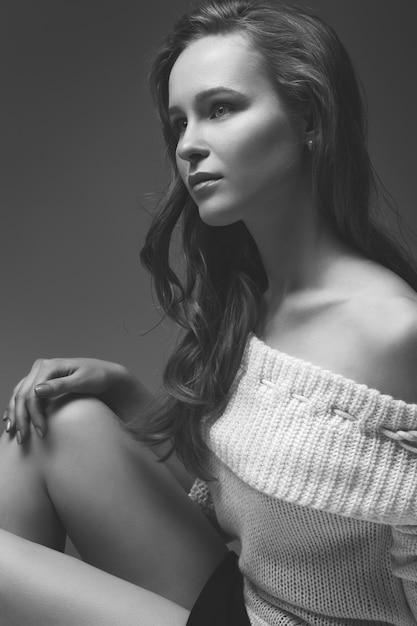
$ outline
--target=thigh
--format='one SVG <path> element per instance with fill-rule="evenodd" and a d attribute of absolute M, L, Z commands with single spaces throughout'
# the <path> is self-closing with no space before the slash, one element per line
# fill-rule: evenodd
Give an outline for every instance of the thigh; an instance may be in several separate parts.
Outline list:
<path fill-rule="evenodd" d="M 185 626 L 189 615 L 189 611 L 165 598 L 109 574 L 71 557 L 4 531 L 0 529 L 0 619 L 2 626 L 147 626 Z"/>
<path fill-rule="evenodd" d="M 27 445 L 19 447 L 12 442 L 14 463 L 7 465 L 15 488 L 19 489 L 19 482 L 37 479 L 44 487 L 54 511 L 83 559 L 93 565 L 163 596 L 187 608 L 191 607 L 208 577 L 227 552 L 224 544 L 166 467 L 157 461 L 154 454 L 133 440 L 106 406 L 92 398 L 79 398 L 58 406 L 49 418 L 48 433 L 43 441 L 32 435 Z"/>

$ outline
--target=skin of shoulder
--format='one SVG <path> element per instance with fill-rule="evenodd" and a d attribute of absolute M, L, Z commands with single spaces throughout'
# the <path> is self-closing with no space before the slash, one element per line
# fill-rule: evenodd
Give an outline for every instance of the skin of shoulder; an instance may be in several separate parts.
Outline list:
<path fill-rule="evenodd" d="M 354 377 L 370 387 L 408 403 L 417 403 L 417 295 L 409 288 L 405 288 L 403 293 L 393 293 L 379 296 L 378 294 L 353 299 L 348 306 L 353 333 L 356 337 L 355 350 L 356 355 L 354 369 L 359 371 Z"/>

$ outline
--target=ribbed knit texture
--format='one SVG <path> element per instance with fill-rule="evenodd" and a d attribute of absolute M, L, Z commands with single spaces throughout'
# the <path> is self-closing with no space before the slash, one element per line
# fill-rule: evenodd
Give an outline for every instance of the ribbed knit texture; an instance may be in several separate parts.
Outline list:
<path fill-rule="evenodd" d="M 252 334 L 249 341 L 224 414 L 204 432 L 211 454 L 209 472 L 218 478 L 207 486 L 198 480 L 190 495 L 210 513 L 211 501 L 220 524 L 226 533 L 239 541 L 242 546 L 239 563 L 245 579 L 245 600 L 252 626 L 312 624 L 319 626 L 374 624 L 416 625 L 417 614 L 417 512 L 417 405 L 408 404 L 329 371 L 271 348 Z"/>

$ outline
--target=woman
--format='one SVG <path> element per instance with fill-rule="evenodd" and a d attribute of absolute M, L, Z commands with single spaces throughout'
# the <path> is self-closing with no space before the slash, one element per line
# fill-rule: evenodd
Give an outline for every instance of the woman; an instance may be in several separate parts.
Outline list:
<path fill-rule="evenodd" d="M 171 185 L 150 229 L 142 255 L 153 276 L 160 303 L 184 331 L 164 374 L 168 398 L 157 412 L 147 391 L 122 366 L 91 360 L 40 361 L 16 388 L 7 411 L 7 432 L 17 438 L 1 437 L 0 508 L 0 600 L 5 621 L 15 624 L 320 624 L 415 624 L 417 617 L 416 521 L 417 411 L 415 388 L 417 342 L 416 273 L 395 246 L 374 224 L 371 212 L 375 183 L 365 145 L 365 122 L 360 92 L 348 57 L 334 32 L 315 17 L 274 3 L 227 0 L 205 4 L 178 22 L 155 61 L 151 82 L 174 172 Z M 186 272 L 175 271 L 170 261 L 170 242 L 179 229 Z M 58 553 L 68 532 L 86 564 Z M 82 395 L 61 398 L 48 406 L 47 434 L 41 399 L 69 393 Z M 224 541 L 239 541 L 239 568 Z M 153 450 L 135 443 L 116 415 Z M 212 520 L 212 526 L 185 494 L 193 484 L 191 495 Z"/>

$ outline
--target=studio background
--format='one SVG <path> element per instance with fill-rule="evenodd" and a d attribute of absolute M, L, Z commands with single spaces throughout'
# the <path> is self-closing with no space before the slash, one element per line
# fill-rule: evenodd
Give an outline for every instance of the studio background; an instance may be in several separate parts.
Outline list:
<path fill-rule="evenodd" d="M 165 323 L 143 336 L 160 318 L 152 303 L 150 279 L 139 263 L 139 251 L 150 219 L 145 210 L 151 208 L 165 181 L 162 144 L 146 82 L 149 63 L 161 37 L 176 17 L 189 8 L 188 0 L 153 0 L 149 2 L 122 0 L 2 0 L 0 7 L 0 25 L 6 73 L 2 81 L 2 152 L 0 279 L 2 300 L 0 334 L 0 402 L 5 409 L 12 388 L 38 357 L 69 356 L 92 356 L 126 363 L 153 391 L 160 385 L 162 364 L 171 344 L 172 329 Z M 415 0 L 300 0 L 297 4 L 309 6 L 336 29 L 348 49 L 366 89 L 370 115 L 370 150 L 376 169 L 411 226 L 416 231 L 415 191 L 417 138 L 415 113 L 417 109 L 415 22 L 417 13 Z"/>

